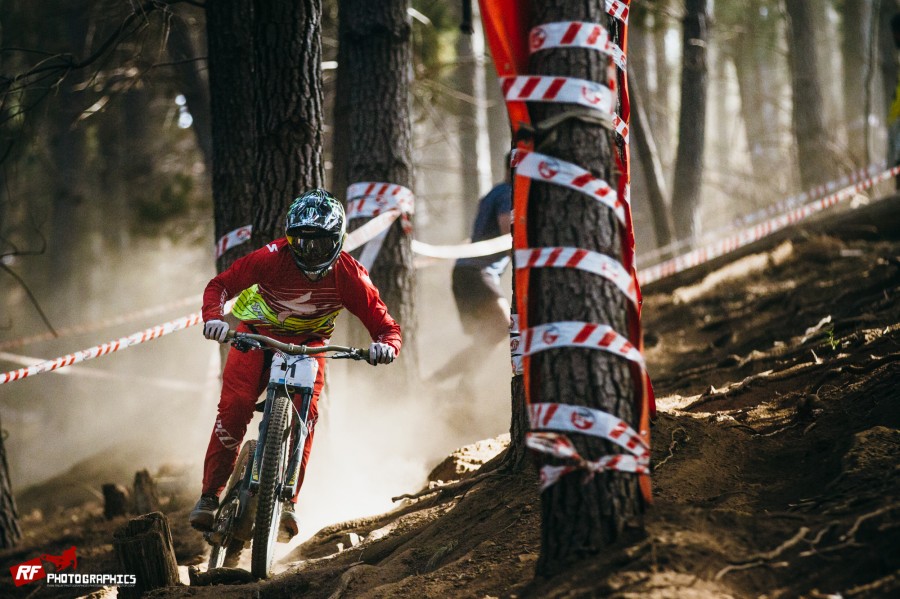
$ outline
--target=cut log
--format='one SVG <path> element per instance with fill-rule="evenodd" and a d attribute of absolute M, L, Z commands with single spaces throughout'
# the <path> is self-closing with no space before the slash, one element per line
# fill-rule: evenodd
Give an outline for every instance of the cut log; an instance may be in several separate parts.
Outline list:
<path fill-rule="evenodd" d="M 128 502 L 128 490 L 121 485 L 112 483 L 107 483 L 101 486 L 104 499 L 104 516 L 108 521 L 120 516 L 124 516 L 127 512 Z"/>
<path fill-rule="evenodd" d="M 136 575 L 136 585 L 131 587 L 119 587 L 118 596 L 123 599 L 137 599 L 150 590 L 162 587 L 180 585 L 169 525 L 165 515 L 159 512 L 153 512 L 131 520 L 114 534 L 114 549 L 121 573 Z"/>
<path fill-rule="evenodd" d="M 133 502 L 133 513 L 140 515 L 158 511 L 160 504 L 158 493 L 155 482 L 148 471 L 146 469 L 136 472 L 134 481 Z"/>

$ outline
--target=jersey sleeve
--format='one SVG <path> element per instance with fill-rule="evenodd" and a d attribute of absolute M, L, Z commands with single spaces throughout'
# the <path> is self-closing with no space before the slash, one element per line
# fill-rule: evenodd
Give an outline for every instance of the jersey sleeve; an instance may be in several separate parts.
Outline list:
<path fill-rule="evenodd" d="M 385 343 L 394 348 L 398 355 L 402 343 L 401 330 L 399 325 L 390 315 L 377 289 L 372 282 L 365 268 L 348 254 L 342 254 L 338 264 L 339 268 L 337 285 L 345 307 L 361 321 L 368 331 L 373 341 Z"/>
<path fill-rule="evenodd" d="M 203 293 L 202 317 L 204 322 L 213 319 L 222 319 L 224 314 L 224 306 L 227 301 L 240 293 L 240 292 L 258 282 L 256 273 L 259 267 L 258 263 L 261 259 L 261 250 L 257 250 L 238 259 L 227 269 L 210 280 Z"/>

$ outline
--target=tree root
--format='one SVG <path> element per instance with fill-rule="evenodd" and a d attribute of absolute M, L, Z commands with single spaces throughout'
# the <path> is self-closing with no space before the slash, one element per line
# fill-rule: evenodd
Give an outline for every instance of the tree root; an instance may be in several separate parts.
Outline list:
<path fill-rule="evenodd" d="M 674 451 L 678 446 L 678 442 L 675 438 L 675 434 L 680 431 L 680 432 L 684 433 L 684 439 L 681 441 L 685 443 L 691 439 L 683 427 L 676 427 L 671 434 L 671 441 L 668 450 L 668 455 L 658 463 L 654 465 L 653 470 L 657 470 L 670 459 L 674 456 Z"/>

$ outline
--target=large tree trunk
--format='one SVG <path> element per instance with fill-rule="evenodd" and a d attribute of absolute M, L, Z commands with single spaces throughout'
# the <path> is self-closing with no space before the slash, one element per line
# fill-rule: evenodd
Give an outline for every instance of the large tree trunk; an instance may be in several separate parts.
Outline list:
<path fill-rule="evenodd" d="M 255 116 L 255 104 L 258 92 L 254 78 L 254 61 L 252 51 L 252 5 L 246 0 L 217 0 L 206 5 L 212 151 L 212 171 L 211 176 L 215 223 L 215 240 L 235 229 L 253 223 L 254 205 L 259 196 L 255 170 L 257 128 Z M 237 259 L 269 241 L 260 231 L 254 229 L 251 241 L 237 246 L 223 254 L 217 261 L 218 272 L 225 270 Z"/>
<path fill-rule="evenodd" d="M 708 18 L 706 12 L 706 0 L 686 0 L 683 24 L 683 45 L 678 143 L 674 173 L 672 204 L 676 237 L 680 239 L 693 238 L 697 224 L 703 173 L 703 153 L 705 142 L 705 129 L 707 94 L 707 68 Z"/>
<path fill-rule="evenodd" d="M 386 182 L 412 188 L 411 126 L 409 105 L 411 57 L 410 35 L 411 29 L 407 12 L 410 0 L 387 0 L 375 3 L 364 0 L 341 0 L 339 6 L 339 56 L 338 89 L 345 91 L 347 105 L 342 130 L 335 130 L 335 148 L 343 144 L 351 150 L 347 159 L 347 182 Z M 393 223 L 371 268 L 371 276 L 392 315 L 405 331 L 402 365 L 406 384 L 418 378 L 418 358 L 415 339 L 414 287 L 415 279 L 410 233 L 405 232 L 402 217 Z M 351 230 L 367 222 L 366 217 L 351 220 Z M 334 190 L 341 197 L 345 196 L 347 188 Z"/>
<path fill-rule="evenodd" d="M 292 200 L 306 190 L 325 186 L 322 159 L 323 137 L 323 113 L 321 27 L 321 0 L 256 0 L 254 6 L 254 51 L 256 72 L 254 82 L 259 94 L 255 107 L 258 133 L 255 161 L 255 176 L 260 185 L 259 197 L 255 199 L 254 234 L 258 231 L 271 239 L 284 235 L 284 216 Z"/>
<path fill-rule="evenodd" d="M 0 549 L 7 549 L 15 546 L 22 540 L 22 532 L 18 522 L 18 514 L 10 480 L 4 440 L 6 433 L 2 427 L 2 422 L 0 422 Z"/>
<path fill-rule="evenodd" d="M 823 120 L 824 106 L 815 52 L 816 41 L 812 16 L 808 3 L 804 0 L 784 0 L 789 18 L 789 60 L 792 82 L 793 99 L 792 103 L 793 129 L 797 147 L 802 188 L 807 189 L 825 181 L 834 174 L 836 163 L 832 153 L 833 147 Z"/>
<path fill-rule="evenodd" d="M 542 547 L 536 570 L 542 576 L 555 574 L 576 560 L 600 552 L 621 538 L 628 522 L 640 514 L 642 507 L 636 475 L 617 472 L 602 472 L 585 481 L 584 472 L 577 472 L 564 476 L 542 493 Z M 609 353 L 590 349 L 560 348 L 531 355 L 530 400 L 591 407 L 617 416 L 627 422 L 634 422 L 634 384 L 626 361 Z M 528 210 L 528 240 L 533 247 L 569 246 L 597 251 L 622 260 L 622 239 L 619 223 L 611 210 L 580 193 L 567 188 L 532 181 Z M 611 282 L 595 275 L 568 268 L 544 268 L 531 270 L 528 327 L 559 321 L 582 321 L 607 324 L 623 334 L 628 331 L 626 299 Z M 541 152 L 583 167 L 616 187 L 614 132 L 598 125 L 568 120 L 556 127 L 556 142 L 541 147 Z M 596 52 L 579 49 L 553 49 L 532 54 L 529 72 L 536 75 L 568 76 L 606 83 L 608 58 Z M 605 24 L 610 23 L 602 3 L 584 0 L 531 0 L 535 24 L 572 20 Z M 570 435 L 580 455 L 590 461 L 619 451 L 610 443 L 593 436 Z M 529 109 L 535 124 L 570 108 L 564 104 L 534 104 Z M 542 457 L 542 463 L 555 463 Z"/>

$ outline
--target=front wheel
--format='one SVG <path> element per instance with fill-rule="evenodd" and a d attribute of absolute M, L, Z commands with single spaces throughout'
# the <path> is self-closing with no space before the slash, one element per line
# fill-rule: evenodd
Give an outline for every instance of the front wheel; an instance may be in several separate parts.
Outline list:
<path fill-rule="evenodd" d="M 242 550 L 245 542 L 234 535 L 238 526 L 238 516 L 246 518 L 247 506 L 240 506 L 239 501 L 242 481 L 248 467 L 251 463 L 255 452 L 256 440 L 248 440 L 242 447 L 223 493 L 223 500 L 217 512 L 213 531 L 216 541 L 211 540 L 212 547 L 208 564 L 208 570 L 224 566 L 233 567 L 237 565 Z"/>
<path fill-rule="evenodd" d="M 284 396 L 276 396 L 273 400 L 269 417 L 264 445 L 264 450 L 259 473 L 259 487 L 257 493 L 257 506 L 252 547 L 251 573 L 258 578 L 268 578 L 272 563 L 282 508 L 282 501 L 278 491 L 278 484 L 282 480 L 286 464 L 286 456 L 290 433 L 290 420 L 291 400 Z"/>

